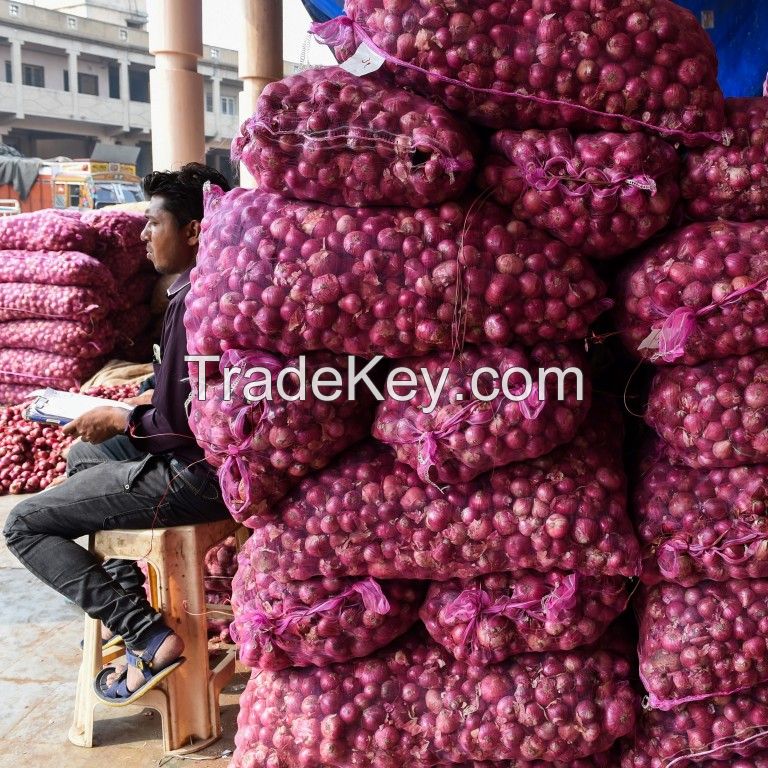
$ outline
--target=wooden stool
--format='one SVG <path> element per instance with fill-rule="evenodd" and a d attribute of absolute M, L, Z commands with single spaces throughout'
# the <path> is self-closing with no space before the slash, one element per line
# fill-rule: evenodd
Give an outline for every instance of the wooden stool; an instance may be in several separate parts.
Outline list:
<path fill-rule="evenodd" d="M 131 560 L 145 559 L 149 564 L 151 604 L 162 613 L 167 625 L 183 639 L 186 661 L 165 680 L 138 700 L 137 705 L 158 709 L 162 720 L 163 744 L 166 753 L 184 754 L 199 751 L 221 737 L 219 698 L 221 691 L 234 674 L 236 650 L 232 648 L 211 668 L 209 661 L 203 567 L 205 553 L 214 545 L 235 533 L 241 543 L 246 532 L 232 519 L 210 523 L 149 530 L 127 530 L 101 531 L 89 537 L 89 549 L 100 557 Z M 71 742 L 79 746 L 92 747 L 94 706 L 100 702 L 93 689 L 93 681 L 103 665 L 125 653 L 121 647 L 102 652 L 101 622 L 86 616 L 82 660 L 76 692 L 74 719 L 68 735 Z"/>

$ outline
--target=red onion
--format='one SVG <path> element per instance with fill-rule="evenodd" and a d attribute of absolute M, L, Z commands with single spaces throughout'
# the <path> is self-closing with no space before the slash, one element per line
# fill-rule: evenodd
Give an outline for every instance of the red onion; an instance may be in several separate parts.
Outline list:
<path fill-rule="evenodd" d="M 225 195 L 215 187 L 207 196 L 206 216 L 185 319 L 191 347 L 203 354 L 217 354 L 225 348 L 268 349 L 291 355 L 320 348 L 364 356 L 402 357 L 438 349 L 451 349 L 459 342 L 505 345 L 516 339 L 532 345 L 541 340 L 563 340 L 584 337 L 590 322 L 606 308 L 602 284 L 588 264 L 564 245 L 513 221 L 496 206 L 487 202 L 472 212 L 453 202 L 434 209 L 355 209 L 294 202 L 258 191 L 237 189 Z"/>
<path fill-rule="evenodd" d="M 205 553 L 203 570 L 204 574 L 204 586 L 207 593 L 219 593 L 231 597 L 232 591 L 232 580 L 237 570 L 237 543 L 234 536 L 230 536 L 213 546 Z"/>
<path fill-rule="evenodd" d="M 240 766 L 368 766 L 377 767 L 401 765 L 417 768 L 475 760 L 534 760 L 566 762 L 605 750 L 634 727 L 634 695 L 627 680 L 629 663 L 605 652 L 519 655 L 514 661 L 487 667 L 472 667 L 455 660 L 441 647 L 413 636 L 369 658 L 322 669 L 255 671 L 241 699 L 234 763 Z"/>
<path fill-rule="evenodd" d="M 687 215 L 694 220 L 728 219 L 742 222 L 768 218 L 768 156 L 766 149 L 768 138 L 768 98 L 726 99 L 726 125 L 734 134 L 734 139 L 728 147 L 714 145 L 691 151 L 686 155 L 681 185 Z"/>
<path fill-rule="evenodd" d="M 744 356 L 712 361 L 696 367 L 678 366 L 660 369 L 653 380 L 645 418 L 672 449 L 671 458 L 692 467 L 709 468 L 768 463 L 768 350 Z"/>
<path fill-rule="evenodd" d="M 116 285 L 108 269 L 96 259 L 79 252 L 63 252 L 6 250 L 0 252 L 0 283 L 32 283 L 53 286 L 77 286 L 102 290 L 109 296 L 114 296 L 116 289 Z"/>
<path fill-rule="evenodd" d="M 658 364 L 676 362 L 693 365 L 707 360 L 746 354 L 768 346 L 768 313 L 765 297 L 768 292 L 768 265 L 765 260 L 768 238 L 766 223 L 742 224 L 721 221 L 709 224 L 693 224 L 660 238 L 624 272 L 618 282 L 616 319 L 627 347 L 634 355 L 649 358 Z M 638 349 L 653 330 L 661 331 L 658 342 L 643 350 Z"/>
<path fill-rule="evenodd" d="M 421 479 L 453 484 L 467 482 L 495 467 L 540 456 L 571 440 L 586 417 L 591 401 L 591 388 L 588 375 L 580 399 L 574 374 L 570 372 L 563 380 L 563 399 L 559 400 L 558 383 L 554 375 L 549 376 L 544 391 L 538 389 L 540 370 L 563 371 L 571 367 L 581 371 L 587 366 L 584 356 L 576 347 L 541 343 L 529 351 L 517 346 L 502 349 L 490 347 L 469 348 L 458 354 L 444 352 L 398 361 L 398 367 L 413 371 L 416 395 L 403 403 L 388 394 L 379 406 L 372 433 L 374 437 L 395 447 L 397 459 L 418 470 Z M 528 371 L 533 384 L 529 397 L 518 402 L 506 399 L 501 380 L 505 372 L 515 368 Z M 448 371 L 442 392 L 432 413 L 423 412 L 432 405 L 432 396 L 425 382 L 426 376 L 436 386 L 444 371 Z M 510 394 L 522 394 L 527 386 L 523 374 L 517 371 L 507 379 Z M 495 381 L 488 375 L 477 377 L 475 394 L 472 388 L 475 373 L 487 366 L 499 375 Z M 498 397 L 486 403 L 474 398 L 474 394 L 490 397 L 495 388 Z"/>
<path fill-rule="evenodd" d="M 145 304 L 132 305 L 129 309 L 111 312 L 108 319 L 115 329 L 117 340 L 116 349 L 122 351 L 135 345 L 137 339 L 148 327 L 152 322 L 152 316 L 149 305 Z"/>
<path fill-rule="evenodd" d="M 594 642 L 627 605 L 629 595 L 624 577 L 587 577 L 555 571 L 544 575 L 530 570 L 517 573 L 491 574 L 468 581 L 455 580 L 431 583 L 420 616 L 432 638 L 449 650 L 456 659 L 475 665 L 498 663 L 520 652 L 568 650 Z"/>
<path fill-rule="evenodd" d="M 686 704 L 668 712 L 648 708 L 639 718 L 634 743 L 627 743 L 621 762 L 621 768 L 702 768 L 748 768 L 754 765 L 749 758 L 768 748 L 768 685 L 761 685 L 739 693 Z"/>
<path fill-rule="evenodd" d="M 31 283 L 0 283 L 0 321 L 40 319 L 77 321 L 84 322 L 101 320 L 106 316 L 111 308 L 112 297 L 94 289 L 70 286 L 42 285 Z"/>
<path fill-rule="evenodd" d="M 0 495 L 30 493 L 46 488 L 54 479 L 63 475 L 67 469 L 63 452 L 73 442 L 73 438 L 66 436 L 59 428 L 29 421 L 22 414 L 30 399 L 27 394 L 38 387 L 0 384 L 0 403 L 17 403 L 8 407 L 0 407 Z M 86 393 L 94 396 L 120 400 L 137 395 L 137 387 L 130 385 L 108 387 L 96 387 L 88 389 Z"/>
<path fill-rule="evenodd" d="M 159 275 L 154 272 L 139 272 L 127 280 L 119 292 L 114 303 L 114 309 L 119 312 L 124 311 L 128 311 L 137 305 L 147 305 L 151 300 Z"/>
<path fill-rule="evenodd" d="M 247 544 L 240 556 L 240 566 L 234 579 L 232 602 L 235 618 L 230 631 L 238 644 L 240 662 L 264 670 L 277 670 L 292 666 L 324 666 L 370 655 L 407 631 L 418 619 L 418 610 L 425 594 L 421 583 L 398 580 L 378 582 L 374 580 L 318 578 L 297 582 L 281 583 L 271 574 L 259 573 L 250 564 Z"/>
<path fill-rule="evenodd" d="M 85 359 L 104 356 L 114 348 L 115 334 L 112 323 L 104 321 L 87 322 L 34 320 L 19 320 L 0 323 L 0 348 L 11 349 L 26 349 Z"/>
<path fill-rule="evenodd" d="M 691 587 L 702 580 L 725 581 L 732 578 L 747 579 L 768 578 L 768 465 L 734 467 L 730 469 L 696 469 L 673 465 L 660 444 L 655 446 L 641 468 L 634 495 L 634 513 L 637 531 L 643 547 L 643 582 L 653 585 L 662 579 Z"/>
<path fill-rule="evenodd" d="M 98 232 L 82 221 L 78 212 L 62 211 L 47 209 L 39 211 L 0 218 L 0 250 L 37 251 L 76 251 L 89 254 L 95 253 Z"/>
<path fill-rule="evenodd" d="M 306 478 L 275 510 L 275 521 L 262 521 L 254 533 L 254 566 L 279 578 L 303 580 L 315 576 L 364 576 L 444 580 L 456 578 L 468 579 L 482 574 L 527 569 L 548 572 L 554 569 L 572 570 L 587 575 L 639 575 L 639 550 L 625 511 L 625 480 L 620 455 L 621 424 L 602 416 L 592 425 L 588 419 L 573 442 L 537 459 L 509 465 L 486 474 L 469 483 L 450 486 L 444 491 L 420 480 L 416 472 L 398 461 L 387 448 L 373 442 L 357 448 L 320 473 Z"/>
<path fill-rule="evenodd" d="M 231 350 L 222 357 L 220 370 L 240 368 L 241 372 L 231 379 L 230 400 L 225 400 L 224 380 L 216 377 L 207 381 L 205 401 L 197 398 L 198 376 L 196 364 L 191 367 L 194 398 L 191 403 L 190 426 L 211 465 L 217 467 L 224 500 L 235 519 L 248 525 L 254 524 L 307 473 L 325 467 L 333 457 L 368 434 L 372 420 L 373 396 L 365 387 L 350 399 L 345 386 L 339 399 L 325 403 L 316 396 L 311 384 L 316 371 L 324 367 L 335 368 L 343 379 L 349 361 L 323 351 L 305 357 L 307 392 L 298 400 L 285 400 L 277 387 L 277 376 L 287 367 L 298 368 L 300 361 L 294 358 L 282 359 L 266 353 L 247 353 Z M 256 365 L 271 372 L 272 389 L 270 398 L 250 403 L 245 395 L 253 398 L 268 394 L 262 384 L 246 390 L 250 382 L 264 382 L 261 374 L 244 375 Z M 292 373 L 287 384 L 288 394 L 296 395 L 299 385 L 298 376 Z"/>
<path fill-rule="evenodd" d="M 493 196 L 499 203 L 512 207 L 516 217 L 546 231 L 587 256 L 604 259 L 619 255 L 643 243 L 668 223 L 679 196 L 677 180 L 678 158 L 673 147 L 660 139 L 640 133 L 600 133 L 574 137 L 565 128 L 547 132 L 536 130 L 520 132 L 505 130 L 493 135 L 491 145 L 493 152 L 486 161 L 481 178 L 482 185 L 493 190 Z"/>
<path fill-rule="evenodd" d="M 648 692 L 651 707 L 668 710 L 686 702 L 727 695 L 768 681 L 768 580 L 731 580 L 723 582 L 702 581 L 693 587 L 664 583 L 645 589 L 638 604 L 640 631 L 639 657 L 641 678 Z"/>
<path fill-rule="evenodd" d="M 80 217 L 82 222 L 86 224 L 96 232 L 96 240 L 94 254 L 102 260 L 116 252 L 142 248 L 141 234 L 146 224 L 146 216 L 140 212 L 120 210 L 83 211 Z"/>
<path fill-rule="evenodd" d="M 717 63 L 714 45 L 692 14 L 667 0 L 631 0 L 589 3 L 579 0 L 545 2 L 538 0 L 434 0 L 428 4 L 415 0 L 392 3 L 388 0 L 345 0 L 345 13 L 350 20 L 334 21 L 316 30 L 317 37 L 333 47 L 340 62 L 351 57 L 365 37 L 388 59 L 384 66 L 398 84 L 439 99 L 450 109 L 466 115 L 472 121 L 492 127 L 601 129 L 634 131 L 644 126 L 674 135 L 686 143 L 706 143 L 709 137 L 700 132 L 719 132 L 724 126 L 724 99 L 716 81 Z"/>
<path fill-rule="evenodd" d="M 232 160 L 244 163 L 257 180 L 258 188 L 292 198 L 353 207 L 380 205 L 419 207 L 457 198 L 469 183 L 475 165 L 476 139 L 447 110 L 393 86 L 379 76 L 356 77 L 342 69 L 325 67 L 307 70 L 266 86 L 258 101 L 255 114 L 244 122 L 232 143 Z"/>
<path fill-rule="evenodd" d="M 123 284 L 138 273 L 142 272 L 153 274 L 157 277 L 152 264 L 148 259 L 145 245 L 141 244 L 124 250 L 109 251 L 99 257 L 102 262 L 110 271 L 119 285 Z"/>

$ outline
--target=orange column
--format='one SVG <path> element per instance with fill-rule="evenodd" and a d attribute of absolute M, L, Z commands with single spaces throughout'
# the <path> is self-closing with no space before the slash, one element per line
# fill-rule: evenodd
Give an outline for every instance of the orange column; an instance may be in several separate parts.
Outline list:
<path fill-rule="evenodd" d="M 239 55 L 239 75 L 243 83 L 243 89 L 239 98 L 239 116 L 241 122 L 247 119 L 254 111 L 258 97 L 267 83 L 283 78 L 283 15 L 282 0 L 241 0 L 243 19 L 243 30 Z M 251 188 L 255 186 L 253 178 L 241 163 L 240 170 L 240 186 Z"/>
<path fill-rule="evenodd" d="M 197 60 L 202 57 L 202 0 L 152 0 L 148 3 L 149 23 L 149 50 L 155 57 L 155 68 L 150 71 L 150 95 L 153 165 L 156 170 L 176 169 L 187 162 L 204 162 L 205 157 L 203 76 L 197 72 Z"/>

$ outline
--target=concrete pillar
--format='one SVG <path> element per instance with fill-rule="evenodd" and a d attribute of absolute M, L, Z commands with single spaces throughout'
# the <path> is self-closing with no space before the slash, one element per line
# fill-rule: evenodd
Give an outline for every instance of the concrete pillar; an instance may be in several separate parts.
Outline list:
<path fill-rule="evenodd" d="M 14 38 L 10 38 L 11 48 L 12 75 L 14 88 L 15 100 L 15 117 L 18 119 L 24 119 L 24 98 L 22 74 L 21 40 Z"/>
<path fill-rule="evenodd" d="M 221 104 L 221 77 L 215 74 L 212 78 L 212 94 L 214 125 L 214 137 L 217 139 L 221 137 L 221 123 L 222 119 Z"/>
<path fill-rule="evenodd" d="M 283 50 L 282 41 L 283 15 L 282 0 L 241 0 L 244 23 L 239 54 L 239 74 L 244 87 L 239 97 L 239 115 L 241 123 L 253 114 L 258 97 L 267 83 L 283 78 Z M 251 188 L 255 186 L 254 180 L 241 163 L 240 172 L 240 186 Z"/>
<path fill-rule="evenodd" d="M 80 120 L 79 103 L 78 76 L 78 60 L 79 48 L 74 47 L 69 49 L 68 53 L 69 59 L 69 81 L 71 101 L 71 107 L 73 119 Z"/>
<path fill-rule="evenodd" d="M 148 4 L 149 18 L 149 52 L 155 55 L 155 68 L 150 71 L 150 81 L 153 167 L 157 170 L 177 169 L 188 161 L 204 162 L 205 152 L 204 129 L 204 99 L 203 76 L 197 72 L 197 60 L 202 57 L 202 0 L 153 0 Z"/>
<path fill-rule="evenodd" d="M 119 84 L 121 104 L 123 115 L 123 123 L 122 130 L 127 133 L 130 129 L 130 98 L 129 75 L 129 60 L 127 54 L 119 62 Z"/>

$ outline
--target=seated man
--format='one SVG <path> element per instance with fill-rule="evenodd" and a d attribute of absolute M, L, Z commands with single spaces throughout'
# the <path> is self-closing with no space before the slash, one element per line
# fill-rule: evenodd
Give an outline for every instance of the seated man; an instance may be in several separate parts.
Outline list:
<path fill-rule="evenodd" d="M 183 641 L 165 625 L 162 616 L 151 607 L 141 586 L 143 579 L 134 563 L 111 560 L 105 565 L 73 539 L 101 530 L 165 527 L 214 521 L 228 517 L 214 470 L 206 463 L 190 429 L 186 407 L 190 392 L 183 304 L 190 287 L 190 272 L 196 261 L 203 212 L 203 184 L 209 180 L 227 190 L 230 186 L 219 172 L 194 162 L 175 172 L 155 172 L 143 178 L 143 189 L 150 202 L 141 239 L 147 244 L 147 256 L 160 274 L 181 274 L 168 291 L 170 299 L 163 326 L 159 358 L 155 362 L 155 387 L 150 403 L 135 405 L 132 411 L 113 407 L 95 408 L 64 427 L 64 432 L 84 439 L 70 451 L 66 481 L 18 504 L 10 513 L 4 532 L 9 549 L 31 573 L 78 605 L 126 644 L 127 667 L 104 669 L 95 682 L 98 695 L 111 704 L 129 704 L 144 694 L 182 662 Z"/>

